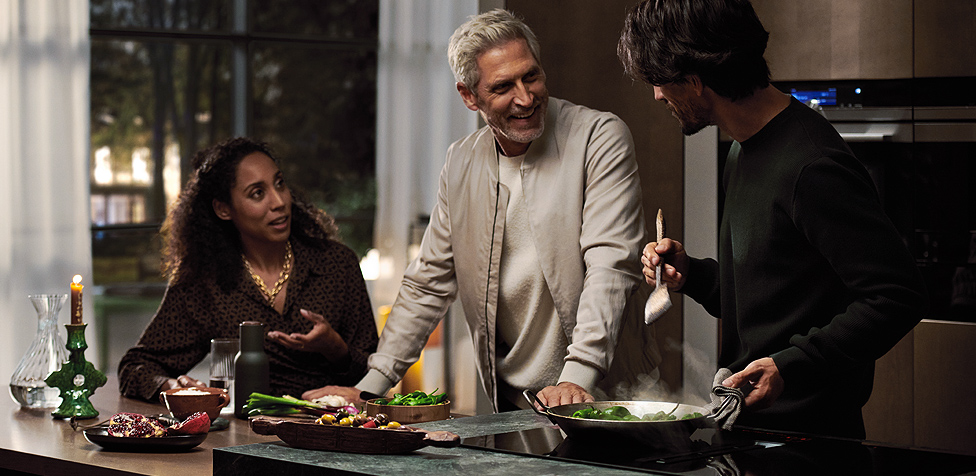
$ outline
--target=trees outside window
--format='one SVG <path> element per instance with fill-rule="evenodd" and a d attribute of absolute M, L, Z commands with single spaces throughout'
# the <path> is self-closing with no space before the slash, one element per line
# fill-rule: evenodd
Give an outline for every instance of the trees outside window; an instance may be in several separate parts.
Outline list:
<path fill-rule="evenodd" d="M 375 204 L 375 145 L 378 0 L 90 0 L 91 70 L 91 206 L 94 282 L 102 291 L 96 298 L 96 315 L 109 320 L 116 308 L 151 316 L 164 285 L 159 269 L 159 227 L 190 173 L 190 160 L 197 150 L 233 136 L 246 135 L 269 142 L 283 162 L 288 180 L 305 191 L 311 200 L 337 218 L 342 240 L 362 256 L 371 245 Z M 137 325 L 133 335 L 118 337 L 124 347 L 134 343 L 142 327 Z M 104 353 L 102 361 L 114 366 L 118 359 Z"/>

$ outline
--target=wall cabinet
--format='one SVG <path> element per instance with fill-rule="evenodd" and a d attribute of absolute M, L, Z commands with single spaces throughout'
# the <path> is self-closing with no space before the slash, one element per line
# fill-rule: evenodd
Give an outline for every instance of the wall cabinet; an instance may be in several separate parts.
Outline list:
<path fill-rule="evenodd" d="M 976 2 L 967 0 L 806 0 L 785 2 L 780 0 L 753 0 L 754 9 L 771 35 L 766 55 L 775 81 L 803 80 L 898 79 L 916 77 L 961 77 L 976 76 Z"/>
<path fill-rule="evenodd" d="M 753 0 L 754 9 L 771 35 L 765 56 L 771 68 L 773 80 L 884 79 L 910 78 L 913 73 L 913 0 L 811 0 L 793 1 L 771 0 Z"/>
<path fill-rule="evenodd" d="M 976 76 L 976 2 L 969 0 L 916 0 L 914 6 L 915 46 L 914 61 L 915 77 L 943 77 Z"/>

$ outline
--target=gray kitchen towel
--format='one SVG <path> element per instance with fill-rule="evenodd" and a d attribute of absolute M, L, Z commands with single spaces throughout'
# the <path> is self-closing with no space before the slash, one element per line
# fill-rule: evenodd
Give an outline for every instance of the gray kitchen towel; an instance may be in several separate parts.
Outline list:
<path fill-rule="evenodd" d="M 722 429 L 730 430 L 741 411 L 745 397 L 742 390 L 721 385 L 724 380 L 734 374 L 728 368 L 721 368 L 715 375 L 711 392 L 711 402 L 704 407 Z"/>

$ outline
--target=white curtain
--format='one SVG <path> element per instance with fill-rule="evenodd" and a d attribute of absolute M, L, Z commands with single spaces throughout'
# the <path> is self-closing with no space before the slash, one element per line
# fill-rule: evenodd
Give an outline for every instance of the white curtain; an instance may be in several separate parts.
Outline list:
<path fill-rule="evenodd" d="M 91 301 L 92 270 L 89 212 L 89 83 L 90 47 L 88 31 L 89 13 L 87 0 L 0 0 L 0 167 L 0 326 L 0 378 L 9 379 L 34 336 L 36 328 L 36 314 L 26 295 L 37 293 L 69 293 L 69 284 L 75 273 L 84 277 L 86 337 L 90 350 L 84 355 L 98 366 L 96 332 Z M 70 322 L 67 302 L 59 315 L 59 331 L 65 336 L 64 324 Z"/>
<path fill-rule="evenodd" d="M 407 261 L 411 226 L 419 215 L 429 215 L 435 202 L 438 176 L 449 144 L 478 128 L 477 115 L 462 104 L 447 59 L 447 46 L 452 32 L 470 16 L 478 12 L 478 0 L 380 0 L 380 14 L 377 115 L 377 170 L 378 192 L 374 243 L 382 258 L 378 279 L 372 283 L 373 306 L 393 304 Z"/>

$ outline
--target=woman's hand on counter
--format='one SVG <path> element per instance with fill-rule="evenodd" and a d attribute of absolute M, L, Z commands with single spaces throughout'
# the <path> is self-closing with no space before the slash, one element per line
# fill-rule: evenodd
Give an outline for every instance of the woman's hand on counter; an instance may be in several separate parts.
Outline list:
<path fill-rule="evenodd" d="M 307 391 L 302 394 L 302 399 L 309 401 L 329 395 L 337 395 L 342 396 L 345 400 L 351 404 L 364 402 L 360 396 L 361 392 L 359 389 L 352 387 L 346 387 L 330 385 Z"/>
<path fill-rule="evenodd" d="M 278 331 L 270 331 L 267 336 L 272 340 L 286 347 L 296 350 L 319 353 L 326 357 L 329 361 L 339 366 L 350 357 L 348 347 L 341 337 L 321 315 L 302 308 L 301 315 L 313 323 L 313 329 L 306 334 L 294 333 L 288 334 Z"/>

